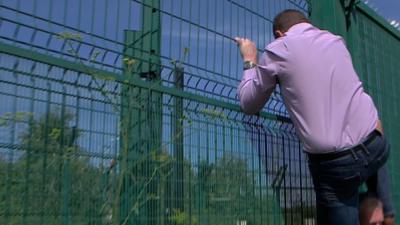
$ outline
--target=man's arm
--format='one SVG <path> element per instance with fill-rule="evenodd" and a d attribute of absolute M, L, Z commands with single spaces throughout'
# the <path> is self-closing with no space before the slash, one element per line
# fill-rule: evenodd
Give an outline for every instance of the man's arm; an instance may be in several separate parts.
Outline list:
<path fill-rule="evenodd" d="M 270 63 L 271 61 L 268 56 L 269 53 L 265 52 L 262 56 L 257 66 L 251 69 L 243 71 L 243 77 L 239 85 L 238 90 L 238 96 L 240 100 L 240 104 L 243 111 L 247 114 L 254 114 L 259 112 L 264 106 L 270 97 L 276 85 L 276 77 L 278 70 L 276 63 L 267 64 L 268 60 Z"/>
<path fill-rule="evenodd" d="M 238 90 L 238 96 L 240 100 L 240 104 L 243 111 L 247 114 L 254 114 L 259 112 L 263 107 L 268 100 L 276 85 L 276 77 L 279 71 L 279 66 L 273 59 L 272 53 L 267 51 L 263 53 L 256 67 L 246 70 L 244 70 L 242 79 L 239 85 Z M 236 38 L 236 40 L 239 45 L 242 56 L 244 61 L 248 61 L 257 62 L 257 51 L 254 43 L 246 39 Z"/>

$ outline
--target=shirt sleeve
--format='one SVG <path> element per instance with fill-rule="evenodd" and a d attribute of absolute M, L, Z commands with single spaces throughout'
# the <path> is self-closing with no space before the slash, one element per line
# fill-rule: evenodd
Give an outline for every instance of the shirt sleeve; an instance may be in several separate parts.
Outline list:
<path fill-rule="evenodd" d="M 270 97 L 272 93 L 275 88 L 277 81 L 277 76 L 279 72 L 279 63 L 273 60 L 274 57 L 272 52 L 265 51 L 262 55 L 257 66 L 251 69 L 245 70 L 241 81 L 238 87 L 238 96 L 240 101 L 240 105 L 244 113 L 249 114 L 255 114 L 259 112 L 264 106 Z"/>

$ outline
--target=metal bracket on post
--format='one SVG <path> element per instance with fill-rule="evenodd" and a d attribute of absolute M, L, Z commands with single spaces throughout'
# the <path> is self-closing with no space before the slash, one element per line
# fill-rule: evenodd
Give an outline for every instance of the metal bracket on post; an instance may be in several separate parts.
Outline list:
<path fill-rule="evenodd" d="M 287 164 L 284 165 L 279 167 L 279 168 L 274 179 L 273 180 L 271 185 L 273 192 L 274 195 L 276 199 L 278 208 L 274 208 L 274 210 L 278 210 L 274 212 L 275 214 L 280 213 L 281 207 L 281 203 L 280 192 L 283 180 L 284 180 L 288 166 Z"/>
<path fill-rule="evenodd" d="M 285 177 L 286 169 L 287 171 L 288 165 L 286 164 L 280 167 L 279 168 L 275 177 L 271 185 L 271 186 L 275 191 L 279 191 L 281 187 L 283 181 Z"/>
<path fill-rule="evenodd" d="M 157 72 L 151 70 L 147 72 L 141 72 L 140 75 L 141 78 L 144 78 L 149 81 L 152 80 L 157 79 L 155 78 L 160 78 L 160 73 L 155 73 Z"/>
<path fill-rule="evenodd" d="M 354 9 L 354 6 L 360 1 L 358 0 L 341 0 L 341 4 L 343 8 L 345 15 L 346 25 L 346 29 L 348 30 L 351 24 L 351 19 L 350 17 Z"/>
<path fill-rule="evenodd" d="M 312 5 L 312 1 L 310 0 L 306 0 L 308 7 L 308 16 L 310 17 L 312 13 L 312 8 L 313 10 Z"/>

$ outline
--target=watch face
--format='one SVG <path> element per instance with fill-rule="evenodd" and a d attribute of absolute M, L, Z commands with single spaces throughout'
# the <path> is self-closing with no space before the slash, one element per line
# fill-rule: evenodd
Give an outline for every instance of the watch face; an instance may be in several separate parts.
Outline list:
<path fill-rule="evenodd" d="M 250 69 L 256 66 L 256 64 L 250 61 L 245 61 L 243 66 L 244 70 Z"/>

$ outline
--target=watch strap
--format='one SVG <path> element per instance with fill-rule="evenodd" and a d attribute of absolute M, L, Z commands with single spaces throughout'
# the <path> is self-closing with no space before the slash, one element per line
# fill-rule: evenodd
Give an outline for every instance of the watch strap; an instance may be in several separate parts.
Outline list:
<path fill-rule="evenodd" d="M 243 64 L 243 70 L 246 70 L 251 69 L 257 66 L 257 64 L 251 61 L 245 61 Z"/>

